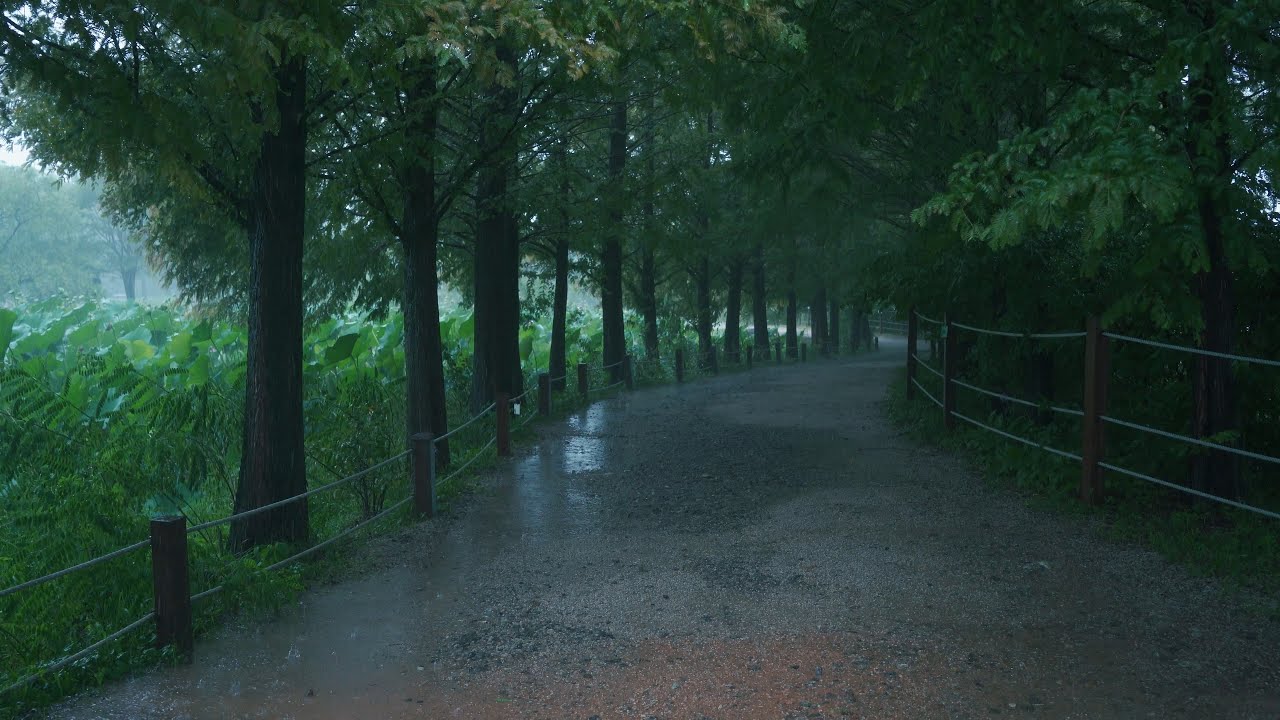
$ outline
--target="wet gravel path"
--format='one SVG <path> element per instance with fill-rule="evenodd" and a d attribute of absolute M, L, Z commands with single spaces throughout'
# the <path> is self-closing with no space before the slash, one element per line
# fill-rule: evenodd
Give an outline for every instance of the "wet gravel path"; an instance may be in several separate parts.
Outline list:
<path fill-rule="evenodd" d="M 232 628 L 199 646 L 193 667 L 158 671 L 57 709 L 59 718 L 494 718 L 707 720 L 879 718 L 1280 718 L 1280 625 L 1249 612 L 1247 598 L 1224 596 L 1211 581 L 1191 577 L 1148 551 L 1104 540 L 1088 521 L 1051 516 L 990 489 L 955 459 L 917 446 L 891 429 L 880 409 L 887 381 L 901 362 L 901 346 L 887 341 L 880 353 L 645 391 L 599 403 L 564 422 L 552 424 L 491 479 L 491 492 L 436 528 L 418 526 L 372 546 L 365 576 L 307 594 L 296 610 L 265 626 Z"/>

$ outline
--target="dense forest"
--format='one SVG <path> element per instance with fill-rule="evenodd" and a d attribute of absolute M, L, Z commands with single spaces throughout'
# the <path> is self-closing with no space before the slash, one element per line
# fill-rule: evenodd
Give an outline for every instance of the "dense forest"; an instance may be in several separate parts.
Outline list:
<path fill-rule="evenodd" d="M 865 346 L 873 311 L 905 317 L 908 309 L 1016 333 L 1083 329 L 1089 316 L 1118 331 L 1230 354 L 1280 358 L 1273 306 L 1280 250 L 1276 79 L 1280 74 L 1280 0 L 977 2 L 969 0 L 662 2 L 408 2 L 2 1 L 0 129 L 68 189 L 55 193 L 28 170 L 0 169 L 0 492 L 16 529 L 0 545 L 0 586 L 135 539 L 157 508 L 196 513 L 258 508 L 397 451 L 416 432 L 440 434 L 503 394 L 522 395 L 540 370 L 560 379 L 582 357 L 612 367 L 628 354 L 657 361 L 683 346 L 696 363 L 771 356 L 776 341 L 798 356 L 804 317 L 817 353 Z M 1169 430 L 1263 452 L 1280 448 L 1280 370 L 1137 348 L 1115 353 L 1112 405 Z M 1080 401 L 1083 346 L 969 336 L 958 344 L 967 378 L 1036 402 Z M 1116 433 L 1115 448 L 1146 471 L 1222 497 L 1278 504 L 1275 466 Z M 295 502 L 239 521 L 202 551 L 230 563 L 379 511 L 385 490 L 365 490 L 359 510 L 344 514 Z M 104 306 L 85 272 L 135 270 L 144 257 L 180 296 L 165 306 Z M 0 622 L 3 665 L 32 668 L 72 643 L 64 636 L 16 640 L 16 603 Z M 1053 433 L 1056 421 L 986 400 L 975 413 Z M 40 536 L 66 514 L 105 518 L 98 528 Z M 99 266 L 44 266 L 94 244 Z M 21 213 L 41 204 L 65 206 L 40 212 L 45 227 L 18 229 Z M 18 559 L 37 542 L 60 544 L 36 565 Z M 137 607 L 94 621 L 111 628 Z M 1174 512 L 1185 501 L 1142 497 Z M 70 192 L 91 180 L 93 198 Z"/>

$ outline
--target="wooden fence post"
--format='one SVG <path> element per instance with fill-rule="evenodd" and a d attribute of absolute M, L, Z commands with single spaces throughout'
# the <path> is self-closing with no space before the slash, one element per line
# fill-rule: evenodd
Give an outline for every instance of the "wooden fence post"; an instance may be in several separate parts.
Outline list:
<path fill-rule="evenodd" d="M 1106 412 L 1109 369 L 1109 343 L 1099 318 L 1094 316 L 1088 318 L 1085 348 L 1085 368 L 1082 431 L 1082 474 L 1080 490 L 1082 500 L 1089 504 L 1100 504 L 1104 494 L 1103 472 L 1100 464 L 1104 458 L 1105 445 L 1104 425 L 1102 418 Z"/>
<path fill-rule="evenodd" d="M 753 369 L 754 346 L 749 346 L 746 353 L 746 364 L 749 371 Z"/>
<path fill-rule="evenodd" d="M 906 396 L 909 401 L 915 397 L 915 380 L 917 373 L 916 361 L 917 337 L 917 318 L 914 306 L 909 310 L 908 325 L 907 350 L 907 373 Z"/>
<path fill-rule="evenodd" d="M 498 392 L 495 398 L 496 424 L 496 439 L 497 455 L 505 457 L 511 455 L 510 442 L 510 423 L 511 405 L 508 393 Z"/>
<path fill-rule="evenodd" d="M 154 606 L 157 648 L 174 646 L 184 662 L 190 662 L 193 649 L 193 632 L 188 563 L 186 520 L 181 516 L 167 516 L 152 519 L 150 523 L 150 540 L 152 557 Z"/>
<path fill-rule="evenodd" d="M 584 401 L 587 399 L 589 387 L 589 369 L 587 363 L 579 363 L 577 366 L 577 371 L 578 393 Z"/>
<path fill-rule="evenodd" d="M 433 433 L 427 432 L 413 435 L 411 439 L 413 480 L 414 484 L 414 510 L 419 516 L 430 517 L 434 516 L 436 509 L 435 481 L 436 477 L 436 456 Z"/>
<path fill-rule="evenodd" d="M 719 359 L 716 347 L 713 343 L 710 348 L 709 358 L 711 371 L 714 375 L 718 375 L 719 371 Z"/>
<path fill-rule="evenodd" d="M 951 319 L 947 318 L 942 328 L 944 337 L 943 378 L 943 399 L 944 427 L 948 430 L 955 430 L 955 419 L 954 415 L 956 399 L 956 387 L 954 383 L 958 361 L 956 354 L 956 336 L 953 330 Z"/>
<path fill-rule="evenodd" d="M 802 343 L 800 347 L 800 356 L 801 362 L 807 362 L 807 353 L 808 343 Z"/>
<path fill-rule="evenodd" d="M 783 361 L 783 356 L 782 343 L 780 340 L 775 343 L 776 355 L 776 364 L 781 365 Z"/>
<path fill-rule="evenodd" d="M 540 415 L 546 417 L 551 414 L 551 389 L 550 376 L 548 372 L 542 372 L 538 374 L 538 411 Z"/>
<path fill-rule="evenodd" d="M 634 379 L 632 355 L 629 353 L 624 356 L 623 363 L 624 379 L 626 384 L 625 386 L 628 391 L 634 390 Z"/>
<path fill-rule="evenodd" d="M 675 350 L 675 369 L 676 379 L 678 383 L 682 383 L 684 380 L 684 351 L 682 347 L 680 347 Z"/>

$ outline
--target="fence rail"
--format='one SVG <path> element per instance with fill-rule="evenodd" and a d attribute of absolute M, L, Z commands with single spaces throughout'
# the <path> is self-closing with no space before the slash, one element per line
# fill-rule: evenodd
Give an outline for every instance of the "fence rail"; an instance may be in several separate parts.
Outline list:
<path fill-rule="evenodd" d="M 268 572 L 287 567 L 386 518 L 412 502 L 420 515 L 434 515 L 438 489 L 456 478 L 496 446 L 500 455 L 509 453 L 510 415 L 514 406 L 536 391 L 539 409 L 517 425 L 519 429 L 550 413 L 553 383 L 568 380 L 568 372 L 554 379 L 545 372 L 539 374 L 537 387 L 513 397 L 499 395 L 498 399 L 458 426 L 441 435 L 420 434 L 410 439 L 411 448 L 342 478 L 277 501 L 213 520 L 187 526 L 185 517 L 153 520 L 151 537 L 66 568 L 0 590 L 1 599 L 150 547 L 155 577 L 156 609 L 75 653 L 59 659 L 0 690 L 2 697 L 94 654 L 104 646 L 155 622 L 157 645 L 177 644 L 180 650 L 189 649 L 192 630 L 190 607 L 195 603 L 223 592 L 227 586 L 220 584 L 192 594 L 187 586 L 180 586 L 180 593 L 162 585 L 160 575 L 181 565 L 181 577 L 186 583 L 188 562 L 185 538 L 192 534 L 238 521 L 325 493 L 409 458 L 413 492 L 327 539 L 299 551 L 264 568 Z M 496 429 L 486 442 L 443 478 L 436 479 L 435 446 L 472 426 L 492 412 L 497 415 Z M 628 354 L 620 361 L 594 369 L 604 371 L 621 369 L 622 379 L 596 388 L 586 387 L 582 397 L 623 387 L 634 388 L 633 357 Z M 183 539 L 178 552 L 160 551 L 158 523 L 176 529 Z M 675 351 L 676 373 L 682 377 L 683 350 Z M 586 379 L 591 367 L 578 365 L 579 381 Z M 171 630 L 176 616 L 179 625 L 176 637 Z"/>
<path fill-rule="evenodd" d="M 1103 331 L 1097 319 L 1089 319 L 1087 331 L 1043 332 L 1015 332 L 978 327 L 957 322 L 949 318 L 939 321 L 927 317 L 912 309 L 908 321 L 907 397 L 918 391 L 943 410 L 944 421 L 949 430 L 953 427 L 952 418 L 961 419 L 977 428 L 1082 464 L 1080 495 L 1086 502 L 1097 503 L 1102 499 L 1102 469 L 1273 519 L 1280 519 L 1279 513 L 1138 472 L 1104 461 L 1101 433 L 1102 425 L 1112 425 L 1270 464 L 1280 464 L 1280 458 L 1265 454 L 1147 426 L 1107 415 L 1105 406 L 1108 369 L 1105 359 L 1109 350 L 1107 341 L 1112 340 L 1266 366 L 1280 367 L 1280 361 L 1217 352 Z M 954 328 L 990 336 L 1020 339 L 1051 340 L 1086 338 L 1085 363 L 1087 371 L 1084 410 L 1079 410 L 1031 401 L 969 383 L 955 377 L 957 362 Z M 1032 408 L 1082 418 L 1081 454 L 1064 451 L 1003 430 L 955 411 L 954 387 Z M 919 359 L 916 351 L 919 321 L 938 325 L 945 341 L 942 372 Z M 921 366 L 942 380 L 943 398 L 940 402 L 915 376 Z"/>

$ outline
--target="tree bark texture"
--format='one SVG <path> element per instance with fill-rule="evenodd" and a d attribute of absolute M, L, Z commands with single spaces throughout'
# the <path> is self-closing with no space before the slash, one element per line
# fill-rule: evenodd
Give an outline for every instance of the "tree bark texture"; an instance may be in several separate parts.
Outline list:
<path fill-rule="evenodd" d="M 426 431 L 441 437 L 448 429 L 440 322 L 437 261 L 439 222 L 436 206 L 436 179 L 434 161 L 438 108 L 435 101 L 436 81 L 434 65 L 422 62 L 415 70 L 415 80 L 406 94 L 406 106 L 411 114 L 407 129 L 410 153 L 404 179 L 400 241 L 404 258 L 404 337 L 407 405 L 406 420 L 407 438 Z M 436 443 L 436 462 L 442 467 L 449 463 L 449 443 L 446 439 Z"/>
<path fill-rule="evenodd" d="M 1231 115 L 1224 95 L 1233 92 L 1228 81 L 1227 49 L 1214 46 L 1202 67 L 1192 68 L 1187 88 L 1191 105 L 1185 145 L 1194 181 L 1197 216 L 1204 241 L 1208 268 L 1195 275 L 1192 286 L 1200 302 L 1203 328 L 1200 345 L 1206 350 L 1229 354 L 1233 352 L 1236 317 L 1235 288 L 1226 246 L 1226 225 L 1232 213 L 1228 199 L 1233 173 L 1231 139 L 1223 120 Z M 1237 388 L 1231 360 L 1197 355 L 1193 369 L 1193 435 L 1223 444 L 1236 444 L 1231 434 L 1239 429 Z M 1191 487 L 1236 500 L 1242 496 L 1239 459 L 1229 452 L 1208 451 L 1191 456 Z M 1207 35 L 1218 23 L 1216 3 L 1209 0 L 1186 0 L 1188 12 L 1200 21 Z"/>
<path fill-rule="evenodd" d="M 279 127 L 262 135 L 259 156 L 252 171 L 248 236 L 250 256 L 247 365 L 242 457 L 234 506 L 238 514 L 306 491 L 302 372 L 303 312 L 303 247 L 305 231 L 306 58 L 287 55 L 284 60 L 274 71 L 276 86 L 272 100 Z M 308 507 L 305 499 L 231 523 L 230 544 L 233 552 L 276 542 L 300 542 L 308 537 Z"/>
<path fill-rule="evenodd" d="M 797 358 L 799 353 L 798 326 L 798 297 L 793 285 L 787 292 L 786 337 L 786 351 L 789 358 Z"/>
<path fill-rule="evenodd" d="M 810 306 L 811 327 L 813 336 L 814 349 L 823 354 L 827 353 L 828 336 L 827 315 L 827 294 L 824 287 L 817 292 Z"/>
<path fill-rule="evenodd" d="M 477 214 L 474 279 L 474 320 L 472 410 L 477 413 L 492 402 L 497 391 L 519 396 L 522 384 L 519 354 L 519 252 L 516 222 L 509 195 L 509 185 L 516 166 L 516 144 L 509 129 L 517 121 L 516 90 L 496 83 L 485 92 L 489 110 L 481 129 L 480 147 L 488 150 L 489 160 L 477 170 Z M 510 66 L 512 75 L 516 72 L 515 54 L 507 45 L 499 45 L 498 59 Z"/>
<path fill-rule="evenodd" d="M 611 109 L 610 136 L 608 162 L 608 220 L 602 257 L 602 272 L 601 303 L 603 319 L 603 343 L 604 365 L 612 366 L 610 383 L 621 381 L 623 369 L 620 364 L 626 351 L 623 297 L 623 256 L 622 249 L 625 194 L 624 173 L 627 154 L 627 103 L 625 98 L 614 98 Z"/>
<path fill-rule="evenodd" d="M 552 336 L 550 345 L 549 372 L 552 390 L 563 391 L 567 386 L 567 351 L 566 347 L 570 217 L 567 204 L 571 189 L 568 172 L 566 142 L 562 139 L 556 149 L 556 163 L 561 176 L 559 218 L 560 231 L 555 244 Z"/>
<path fill-rule="evenodd" d="M 766 279 L 762 244 L 758 244 L 755 249 L 755 254 L 753 266 L 753 314 L 755 350 L 759 359 L 767 360 L 770 352 L 770 335 L 768 319 L 768 311 Z"/>
<path fill-rule="evenodd" d="M 830 302 L 829 325 L 828 330 L 830 351 L 838 355 L 840 351 L 840 333 L 839 329 L 840 315 L 840 309 L 839 302 L 832 298 Z"/>
<path fill-rule="evenodd" d="M 713 344 L 712 329 L 713 315 L 711 307 L 711 275 L 709 258 L 704 254 L 698 261 L 695 271 L 697 330 L 699 349 L 699 367 L 705 370 L 712 369 L 711 355 Z"/>
<path fill-rule="evenodd" d="M 728 289 L 724 341 L 725 362 L 739 363 L 744 361 L 741 355 L 741 335 L 740 331 L 742 286 L 744 263 L 743 259 L 735 256 L 731 261 L 729 266 Z"/>

